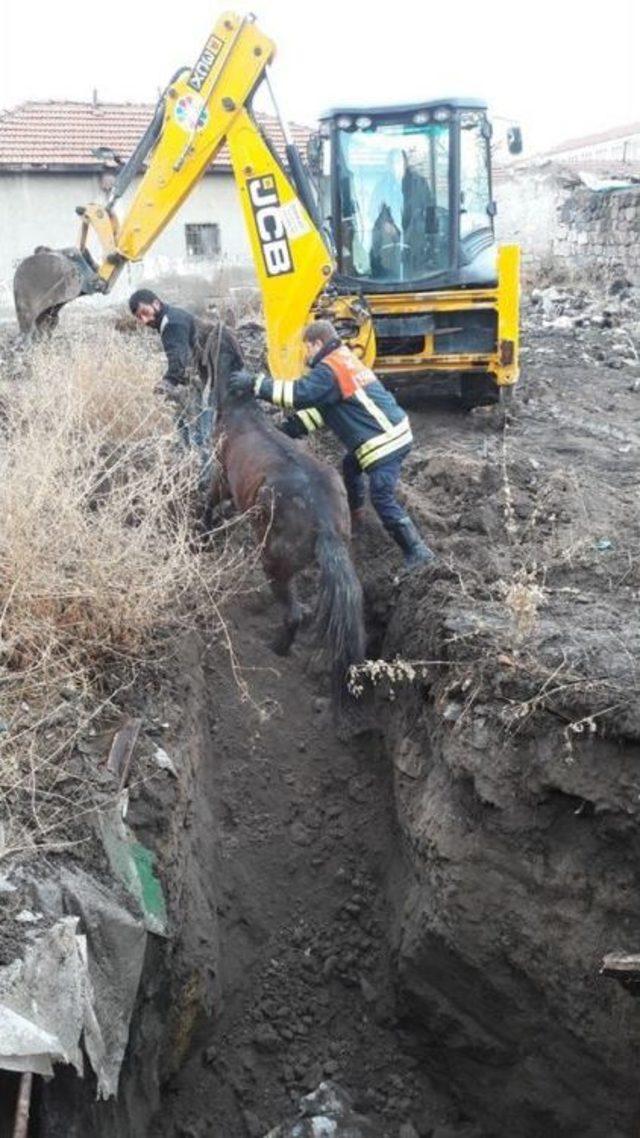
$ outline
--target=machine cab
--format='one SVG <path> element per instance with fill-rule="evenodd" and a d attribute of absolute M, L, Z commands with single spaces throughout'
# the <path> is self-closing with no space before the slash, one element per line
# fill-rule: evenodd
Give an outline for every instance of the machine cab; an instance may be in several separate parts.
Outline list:
<path fill-rule="evenodd" d="M 493 286 L 497 282 L 490 152 L 491 129 L 484 102 L 471 99 L 451 99 L 394 107 L 361 109 L 346 107 L 331 110 L 322 117 L 319 135 L 311 142 L 310 165 L 315 176 L 322 220 L 332 236 L 337 263 L 336 284 L 342 288 L 365 293 L 415 292 L 464 286 Z"/>

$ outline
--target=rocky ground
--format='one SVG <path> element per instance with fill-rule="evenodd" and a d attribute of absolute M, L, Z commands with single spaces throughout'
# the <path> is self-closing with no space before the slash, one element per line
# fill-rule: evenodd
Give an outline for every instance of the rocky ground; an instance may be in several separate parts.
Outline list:
<path fill-rule="evenodd" d="M 366 712 L 351 730 L 334 731 L 323 674 L 304 638 L 289 660 L 275 659 L 268 647 L 278 615 L 261 590 L 233 604 L 228 623 L 237 658 L 233 669 L 223 648 L 190 651 L 171 697 L 176 730 L 170 754 L 190 753 L 168 790 L 141 793 L 131 807 L 135 831 L 163 857 L 175 933 L 167 949 L 156 949 L 145 979 L 123 1087 L 124 1103 L 162 1102 L 146 1132 L 156 1138 L 233 1138 L 322 1134 L 386 1138 L 631 1138 L 638 1126 L 637 1071 L 640 1013 L 632 995 L 598 973 L 607 951 L 640 952 L 638 705 L 640 352 L 639 295 L 619 281 L 608 295 L 554 288 L 534 292 L 525 309 L 522 381 L 506 426 L 493 408 L 464 414 L 454 399 L 407 397 L 417 442 L 406 465 L 405 498 L 440 556 L 440 568 L 394 584 L 399 559 L 372 514 L 354 543 L 355 558 L 366 590 L 370 656 L 389 662 L 365 680 Z M 66 1086 L 45 1096 L 42 1134 L 138 1138 L 134 1108 L 110 1123 L 88 1106 L 76 1132 L 54 1119 L 71 1095 Z M 160 1071 L 162 1085 L 139 1086 L 149 1063 Z M 252 698 L 239 702 L 238 668 Z M 325 1082 L 319 1099 L 304 1099 Z"/>

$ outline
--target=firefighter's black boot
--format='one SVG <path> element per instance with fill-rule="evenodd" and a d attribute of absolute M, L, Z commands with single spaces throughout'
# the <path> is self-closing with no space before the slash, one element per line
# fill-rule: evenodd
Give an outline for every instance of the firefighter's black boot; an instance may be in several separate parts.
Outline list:
<path fill-rule="evenodd" d="M 436 561 L 436 555 L 426 544 L 411 519 L 407 515 L 388 526 L 388 531 L 400 547 L 404 555 L 404 562 L 406 570 L 411 570 L 421 565 L 425 565 Z"/>

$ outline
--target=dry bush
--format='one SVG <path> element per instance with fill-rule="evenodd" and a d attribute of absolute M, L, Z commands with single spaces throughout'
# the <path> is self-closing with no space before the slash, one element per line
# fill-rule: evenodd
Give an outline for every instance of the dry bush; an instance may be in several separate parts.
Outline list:
<path fill-rule="evenodd" d="M 547 602 L 544 588 L 536 581 L 537 571 L 535 567 L 529 570 L 519 569 L 509 582 L 499 582 L 498 587 L 503 597 L 505 608 L 510 617 L 512 645 L 517 646 L 523 643 L 530 635 L 536 626 L 539 608 Z"/>
<path fill-rule="evenodd" d="M 48 731 L 68 705 L 69 691 L 81 694 L 77 712 L 85 727 L 112 698 L 119 684 L 130 683 L 151 650 L 157 633 L 202 623 L 211 631 L 220 626 L 219 604 L 242 579 L 241 556 L 225 545 L 204 551 L 194 541 L 192 508 L 197 472 L 190 457 L 179 448 L 173 419 L 152 391 L 159 363 L 140 338 L 119 336 L 110 329 L 95 327 L 71 341 L 62 336 L 36 351 L 29 383 L 8 383 L 7 416 L 0 439 L 0 746 L 4 743 L 0 787 L 11 794 L 28 784 L 32 792 L 44 769 L 71 751 L 76 723 L 57 741 Z"/>

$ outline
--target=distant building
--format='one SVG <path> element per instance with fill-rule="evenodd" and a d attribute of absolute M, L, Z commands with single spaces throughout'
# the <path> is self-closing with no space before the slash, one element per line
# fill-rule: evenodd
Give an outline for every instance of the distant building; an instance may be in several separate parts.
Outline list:
<path fill-rule="evenodd" d="M 41 243 L 54 248 L 76 244 L 79 224 L 75 207 L 105 199 L 113 180 L 116 167 L 91 155 L 97 147 L 109 147 L 126 160 L 151 120 L 153 105 L 86 102 L 30 102 L 0 113 L 0 312 L 11 307 L 11 284 L 16 263 Z M 228 153 L 224 147 L 207 173 L 149 251 L 142 266 L 132 266 L 123 273 L 125 287 L 141 279 L 172 273 L 209 275 L 220 263 L 250 264 L 250 251 Z M 284 140 L 277 120 L 269 116 L 257 116 L 284 160 Z M 304 152 L 310 129 L 293 125 L 293 136 Z"/>
<path fill-rule="evenodd" d="M 547 151 L 544 156 L 558 162 L 574 164 L 612 162 L 633 165 L 640 165 L 640 121 L 599 133 L 568 140 Z"/>

